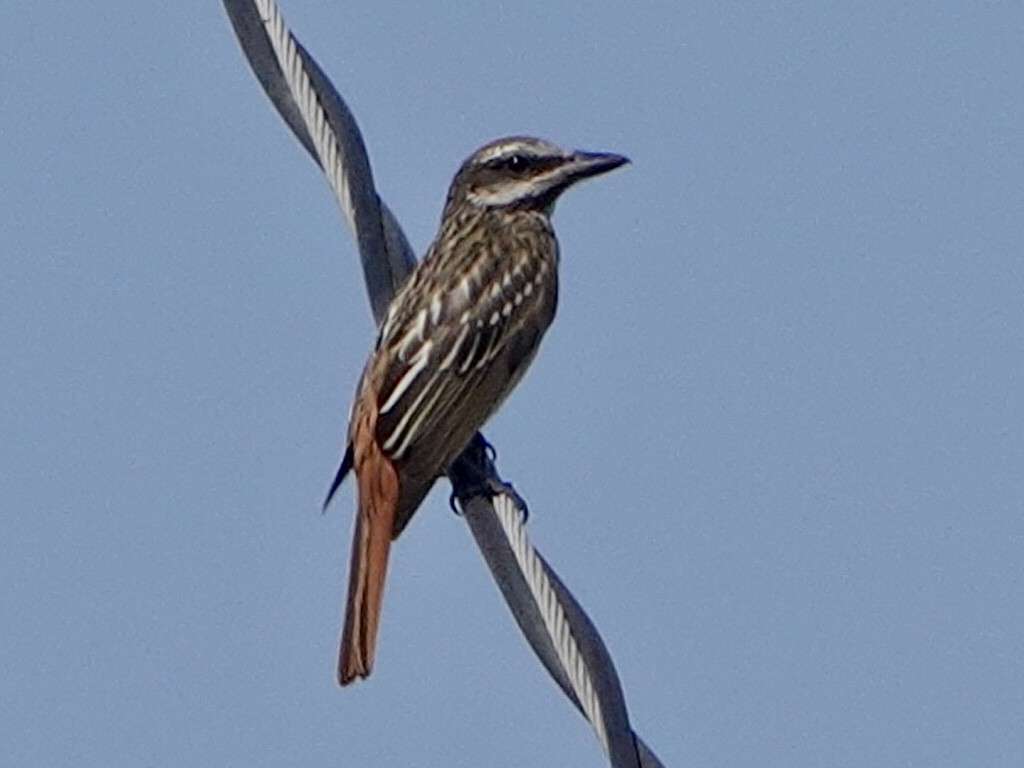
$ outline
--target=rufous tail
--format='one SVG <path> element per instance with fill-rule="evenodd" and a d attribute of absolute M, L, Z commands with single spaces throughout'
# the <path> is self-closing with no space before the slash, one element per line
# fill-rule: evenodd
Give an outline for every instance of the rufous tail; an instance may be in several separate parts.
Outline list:
<path fill-rule="evenodd" d="M 374 439 L 365 433 L 365 445 L 356 445 L 356 464 L 359 504 L 352 549 L 346 615 L 339 654 L 338 679 L 342 686 L 369 675 L 372 669 L 380 618 L 388 559 L 399 498 L 398 476 L 394 466 L 382 452 Z M 357 434 L 356 442 L 363 442 Z"/>

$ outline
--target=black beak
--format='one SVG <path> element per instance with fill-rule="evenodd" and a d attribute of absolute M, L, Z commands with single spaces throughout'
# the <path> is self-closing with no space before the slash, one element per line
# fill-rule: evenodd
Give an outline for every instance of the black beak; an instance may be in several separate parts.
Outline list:
<path fill-rule="evenodd" d="M 589 152 L 575 152 L 570 156 L 566 165 L 567 174 L 573 181 L 577 181 L 606 173 L 630 162 L 627 157 L 611 153 Z"/>

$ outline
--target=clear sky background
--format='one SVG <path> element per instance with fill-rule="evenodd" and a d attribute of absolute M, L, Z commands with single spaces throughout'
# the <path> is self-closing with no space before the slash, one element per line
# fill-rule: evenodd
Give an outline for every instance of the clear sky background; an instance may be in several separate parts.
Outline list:
<path fill-rule="evenodd" d="M 495 136 L 527 132 L 570 146 L 627 153 L 633 165 L 568 193 L 554 216 L 563 250 L 561 311 L 531 372 L 489 429 L 503 471 L 531 503 L 530 533 L 593 617 L 618 664 L 635 727 L 669 766 L 1018 766 L 1024 759 L 1024 27 L 1014 3 L 763 3 L 337 2 L 287 1 L 283 9 L 294 30 L 327 70 L 362 124 L 379 186 L 420 253 L 432 238 L 449 178 L 468 153 Z M 318 510 L 340 455 L 348 405 L 374 334 L 352 244 L 322 177 L 274 112 L 248 69 L 219 3 L 14 3 L 0 28 L 0 757 L 2 766 L 597 766 L 605 762 L 587 726 L 556 690 L 519 635 L 462 521 L 448 510 L 442 483 L 394 549 L 377 666 L 370 681 L 340 691 L 333 677 L 354 502 L 348 487 L 326 517 Z"/>

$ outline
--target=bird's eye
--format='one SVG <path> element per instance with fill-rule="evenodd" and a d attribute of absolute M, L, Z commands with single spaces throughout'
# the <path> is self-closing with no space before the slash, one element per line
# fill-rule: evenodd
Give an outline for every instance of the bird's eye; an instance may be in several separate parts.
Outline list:
<path fill-rule="evenodd" d="M 523 155 L 515 154 L 507 158 L 504 163 L 505 167 L 510 171 L 515 172 L 521 172 L 527 169 L 529 164 L 527 160 Z"/>

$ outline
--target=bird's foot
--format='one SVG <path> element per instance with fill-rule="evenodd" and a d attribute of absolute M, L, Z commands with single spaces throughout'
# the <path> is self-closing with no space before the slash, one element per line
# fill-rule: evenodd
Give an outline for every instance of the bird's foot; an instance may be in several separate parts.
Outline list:
<path fill-rule="evenodd" d="M 462 514 L 459 504 L 460 501 L 482 496 L 489 499 L 493 499 L 498 496 L 505 496 L 509 498 L 515 508 L 521 512 L 524 524 L 528 519 L 529 515 L 528 506 L 524 498 L 517 492 L 512 484 L 493 475 L 475 479 L 470 482 L 463 481 L 459 483 L 457 489 L 453 488 L 449 498 L 449 504 L 452 510 L 458 515 Z"/>
<path fill-rule="evenodd" d="M 492 445 L 478 432 L 465 450 L 449 469 L 448 474 L 454 486 L 448 503 L 456 514 L 461 514 L 457 502 L 480 496 L 491 499 L 499 495 L 507 496 L 523 515 L 524 523 L 528 516 L 528 510 L 526 502 L 516 491 L 512 485 L 500 479 L 494 465 L 496 454 Z"/>

